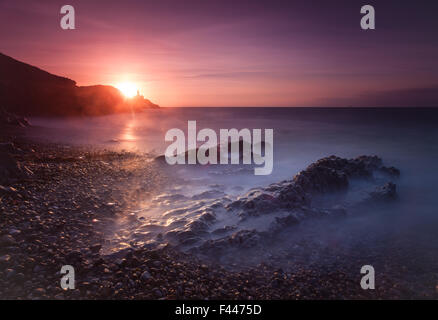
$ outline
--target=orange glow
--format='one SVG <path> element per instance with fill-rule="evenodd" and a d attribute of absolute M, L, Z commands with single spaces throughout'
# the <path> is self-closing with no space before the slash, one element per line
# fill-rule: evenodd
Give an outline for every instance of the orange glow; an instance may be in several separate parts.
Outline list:
<path fill-rule="evenodd" d="M 120 90 L 125 97 L 130 98 L 131 98 L 137 95 L 137 90 L 138 90 L 137 86 L 133 83 L 129 82 L 124 82 L 122 83 L 118 83 L 120 84 L 116 85 L 116 88 Z"/>

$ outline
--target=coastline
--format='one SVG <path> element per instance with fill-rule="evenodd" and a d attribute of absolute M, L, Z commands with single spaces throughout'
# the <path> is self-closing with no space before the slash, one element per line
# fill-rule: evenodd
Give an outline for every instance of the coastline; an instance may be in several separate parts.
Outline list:
<path fill-rule="evenodd" d="M 362 262 L 339 256 L 335 265 L 296 266 L 293 272 L 264 263 L 236 271 L 214 263 L 204 262 L 193 255 L 180 252 L 168 245 L 155 250 L 129 245 L 122 250 L 110 253 L 106 251 L 112 237 L 115 224 L 129 218 L 129 213 L 136 204 L 136 192 L 152 194 L 171 181 L 151 162 L 142 155 L 133 153 L 96 150 L 92 147 L 71 146 L 30 141 L 22 136 L 23 128 L 8 127 L 2 129 L 1 142 L 13 142 L 15 150 L 12 155 L 16 161 L 30 170 L 32 174 L 16 180 L 0 192 L 1 215 L 0 220 L 0 298 L 5 299 L 287 299 L 389 299 L 414 298 L 420 293 L 399 285 L 382 275 L 377 290 L 362 290 L 359 284 L 361 276 L 356 267 Z M 76 273 L 76 289 L 64 291 L 60 286 L 60 268 L 67 264 L 74 266 Z M 136 186 L 133 192 L 126 192 L 123 185 Z M 431 292 L 429 298 L 437 297 Z M 30 127 L 23 130 L 34 130 Z"/>

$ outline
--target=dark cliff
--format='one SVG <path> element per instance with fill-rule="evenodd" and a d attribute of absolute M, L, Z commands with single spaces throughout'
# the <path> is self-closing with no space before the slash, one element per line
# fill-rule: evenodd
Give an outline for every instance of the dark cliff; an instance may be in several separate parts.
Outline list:
<path fill-rule="evenodd" d="M 159 106 L 140 96 L 133 99 L 125 99 L 119 90 L 111 86 L 98 85 L 94 86 L 77 86 L 75 81 L 49 73 L 36 67 L 26 64 L 0 53 L 0 106 L 11 112 L 24 115 L 58 116 L 101 115 L 123 112 L 139 111 L 148 108 L 157 108 Z"/>

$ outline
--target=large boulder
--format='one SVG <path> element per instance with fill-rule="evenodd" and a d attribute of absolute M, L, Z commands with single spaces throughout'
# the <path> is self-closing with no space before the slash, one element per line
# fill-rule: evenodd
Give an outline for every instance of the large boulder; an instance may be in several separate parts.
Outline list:
<path fill-rule="evenodd" d="M 227 209 L 236 211 L 243 220 L 249 216 L 256 216 L 278 210 L 292 210 L 310 206 L 312 195 L 347 191 L 350 183 L 350 179 L 357 178 L 371 179 L 376 171 L 383 171 L 387 174 L 395 176 L 399 176 L 399 171 L 394 168 L 387 170 L 382 165 L 382 160 L 376 156 L 363 156 L 353 159 L 345 159 L 334 156 L 330 156 L 319 160 L 309 166 L 304 170 L 300 172 L 291 180 L 281 182 L 272 184 L 265 188 L 256 188 L 251 190 L 241 197 L 227 205 Z M 388 186 L 389 190 L 381 191 L 383 190 L 376 191 L 376 198 L 378 193 L 382 194 L 387 191 L 389 197 L 390 191 L 395 192 L 395 188 L 394 190 Z"/>

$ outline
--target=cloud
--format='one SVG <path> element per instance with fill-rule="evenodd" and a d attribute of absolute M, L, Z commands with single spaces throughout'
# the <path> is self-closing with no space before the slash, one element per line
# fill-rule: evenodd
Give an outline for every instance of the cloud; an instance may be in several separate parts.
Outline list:
<path fill-rule="evenodd" d="M 208 73 L 198 74 L 191 76 L 187 76 L 184 78 L 226 78 L 224 79 L 231 78 L 254 77 L 257 77 L 270 75 L 273 73 L 269 72 L 249 71 L 242 71 L 240 72 L 230 72 L 212 73 Z"/>

